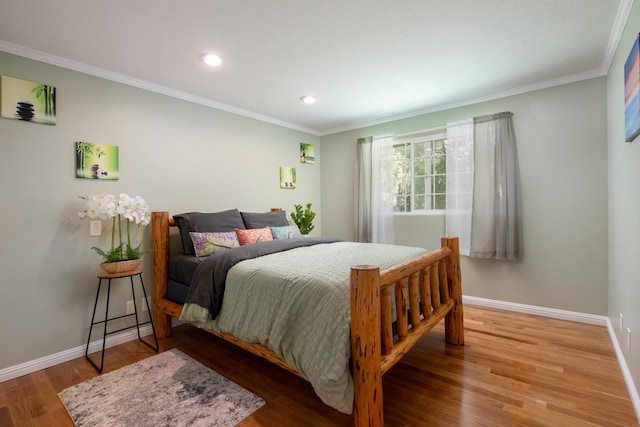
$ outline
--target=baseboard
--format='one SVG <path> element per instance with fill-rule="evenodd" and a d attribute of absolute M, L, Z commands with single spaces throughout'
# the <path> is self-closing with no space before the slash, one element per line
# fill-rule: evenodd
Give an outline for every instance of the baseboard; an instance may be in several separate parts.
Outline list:
<path fill-rule="evenodd" d="M 58 364 L 84 356 L 86 346 L 82 345 L 77 347 L 44 357 L 0 370 L 0 383 L 50 367 Z M 108 337 L 105 343 L 105 349 L 134 340 L 138 339 L 138 335 L 135 329 Z M 102 340 L 94 341 L 89 344 L 89 352 L 90 354 L 100 350 L 102 346 Z M 145 336 L 152 335 L 153 331 L 150 324 L 140 327 L 140 335 Z"/>
<path fill-rule="evenodd" d="M 596 325 L 607 326 L 608 318 L 605 316 L 549 308 L 522 304 L 476 297 L 467 296 L 463 296 L 463 303 L 518 312 L 552 318 Z"/>
<path fill-rule="evenodd" d="M 607 317 L 607 327 L 619 364 L 633 404 L 637 418 L 640 423 L 640 397 L 630 372 L 622 350 L 620 346 L 613 326 Z"/>
<path fill-rule="evenodd" d="M 463 296 L 463 303 L 468 304 L 511 311 L 583 323 L 606 326 L 619 364 L 637 417 L 640 422 L 640 398 L 623 353 L 618 341 L 615 331 L 608 317 L 548 308 L 501 301 L 467 296 Z"/>

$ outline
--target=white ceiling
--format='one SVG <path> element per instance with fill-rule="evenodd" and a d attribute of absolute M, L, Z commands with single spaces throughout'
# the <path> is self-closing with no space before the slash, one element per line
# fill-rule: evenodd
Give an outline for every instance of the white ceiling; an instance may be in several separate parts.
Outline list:
<path fill-rule="evenodd" d="M 633 0 L 183 0 L 55 0 L 0 1 L 0 50 L 13 53 L 319 135 L 367 125 L 606 74 Z M 203 52 L 213 52 L 223 57 L 224 65 L 213 70 L 198 60 Z M 317 95 L 318 103 L 305 106 L 298 98 L 307 94 Z"/>

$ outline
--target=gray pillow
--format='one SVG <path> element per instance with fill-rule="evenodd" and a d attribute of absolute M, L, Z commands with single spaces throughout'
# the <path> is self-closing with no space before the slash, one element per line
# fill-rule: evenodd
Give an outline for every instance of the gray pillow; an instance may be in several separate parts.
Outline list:
<path fill-rule="evenodd" d="M 231 209 L 231 210 L 209 213 L 192 212 L 175 215 L 173 217 L 179 227 L 184 254 L 195 255 L 193 243 L 189 234 L 191 232 L 233 232 L 236 228 L 245 230 L 245 226 L 242 217 L 237 209 Z"/>
<path fill-rule="evenodd" d="M 275 211 L 264 213 L 258 213 L 240 212 L 246 229 L 255 229 L 267 227 L 273 227 L 288 226 L 289 224 L 286 216 L 286 211 Z"/>

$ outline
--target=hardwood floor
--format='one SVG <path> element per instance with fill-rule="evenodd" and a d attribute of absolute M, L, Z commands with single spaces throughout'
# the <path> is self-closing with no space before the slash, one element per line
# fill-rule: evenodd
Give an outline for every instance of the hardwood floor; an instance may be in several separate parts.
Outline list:
<path fill-rule="evenodd" d="M 465 345 L 458 347 L 445 344 L 442 324 L 418 343 L 405 358 L 384 376 L 385 426 L 635 426 L 639 425 L 606 329 L 601 327 L 467 305 L 465 309 Z M 352 426 L 352 418 L 326 406 L 316 397 L 308 382 L 189 325 L 177 327 L 173 336 L 161 341 L 161 351 L 176 347 L 265 399 L 267 404 L 242 422 L 240 426 Z M 80 358 L 0 384 L 0 426 L 74 426 L 57 396 L 61 390 L 98 375 L 84 358 Z M 105 357 L 105 373 L 155 354 L 136 340 L 107 350 Z"/>

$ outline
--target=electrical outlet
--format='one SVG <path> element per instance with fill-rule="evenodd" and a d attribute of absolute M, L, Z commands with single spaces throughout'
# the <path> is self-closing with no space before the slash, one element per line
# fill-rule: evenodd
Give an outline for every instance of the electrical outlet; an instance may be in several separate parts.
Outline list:
<path fill-rule="evenodd" d="M 133 300 L 129 300 L 126 304 L 126 314 L 133 314 L 135 313 L 135 309 Z"/>
<path fill-rule="evenodd" d="M 631 330 L 632 329 L 628 328 L 626 330 L 626 339 L 627 351 L 630 352 L 631 350 Z"/>
<path fill-rule="evenodd" d="M 623 331 L 623 315 L 624 314 L 620 313 L 619 322 L 619 332 L 622 333 Z"/>
<path fill-rule="evenodd" d="M 141 298 L 141 301 L 142 311 L 148 311 L 147 309 L 147 305 L 145 302 L 144 298 Z M 152 307 L 151 295 L 147 297 L 147 302 L 150 308 L 151 307 Z"/>
<path fill-rule="evenodd" d="M 101 234 L 101 221 L 90 221 L 90 236 L 100 236 Z"/>

